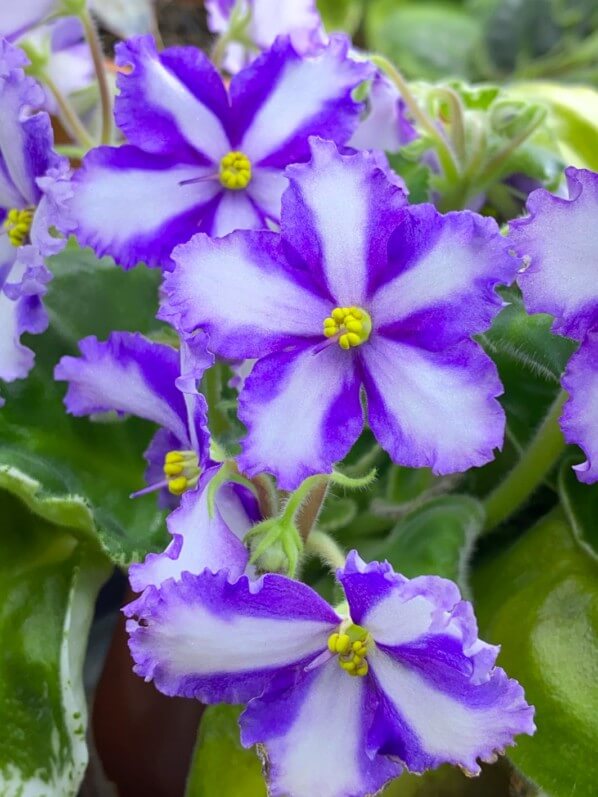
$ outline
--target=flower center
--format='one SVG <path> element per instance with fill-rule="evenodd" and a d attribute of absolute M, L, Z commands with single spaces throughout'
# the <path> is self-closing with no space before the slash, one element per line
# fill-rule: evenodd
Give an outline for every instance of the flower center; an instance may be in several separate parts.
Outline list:
<path fill-rule="evenodd" d="M 352 307 L 338 307 L 332 310 L 332 314 L 323 321 L 323 333 L 328 338 L 336 337 L 341 348 L 346 350 L 360 345 L 367 341 L 371 333 L 372 323 L 370 315 L 363 309 L 354 306 Z"/>
<path fill-rule="evenodd" d="M 340 667 L 350 675 L 356 677 L 362 677 L 367 675 L 369 668 L 366 656 L 368 649 L 371 645 L 371 639 L 368 632 L 360 626 L 352 624 L 339 633 L 332 633 L 328 640 L 328 648 L 330 652 L 337 655 Z"/>
<path fill-rule="evenodd" d="M 189 450 L 177 451 L 172 450 L 166 454 L 164 462 L 163 470 L 168 482 L 168 488 L 171 494 L 179 496 L 183 494 L 186 490 L 193 489 L 197 484 L 200 475 L 200 471 L 197 454 L 193 451 Z"/>
<path fill-rule="evenodd" d="M 231 151 L 222 158 L 220 164 L 219 178 L 222 185 L 229 190 L 240 190 L 245 189 L 251 180 L 252 176 L 251 162 L 247 156 L 243 152 L 237 151 Z"/>
<path fill-rule="evenodd" d="M 34 208 L 17 209 L 13 208 L 8 211 L 6 218 L 3 223 L 3 227 L 6 231 L 10 242 L 15 248 L 23 245 L 27 240 L 32 224 L 34 213 Z"/>

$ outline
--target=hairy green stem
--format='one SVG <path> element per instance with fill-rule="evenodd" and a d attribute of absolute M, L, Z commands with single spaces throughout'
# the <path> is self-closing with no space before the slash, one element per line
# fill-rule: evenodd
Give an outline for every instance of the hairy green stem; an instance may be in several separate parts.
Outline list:
<path fill-rule="evenodd" d="M 418 125 L 434 140 L 438 157 L 447 180 L 455 182 L 459 181 L 459 167 L 454 154 L 444 136 L 436 124 L 421 107 L 413 95 L 407 82 L 403 76 L 390 61 L 383 56 L 375 54 L 370 56 L 370 61 L 385 73 L 397 88 L 411 115 Z"/>
<path fill-rule="evenodd" d="M 105 145 L 111 143 L 112 135 L 112 97 L 108 82 L 103 53 L 96 26 L 88 10 L 84 9 L 80 17 L 91 53 L 98 84 L 100 95 L 102 117 L 100 143 Z"/>
<path fill-rule="evenodd" d="M 342 549 L 334 539 L 324 532 L 314 529 L 311 533 L 306 544 L 306 551 L 310 554 L 317 556 L 322 561 L 334 572 L 338 568 L 342 568 L 345 563 L 345 554 Z"/>
<path fill-rule="evenodd" d="M 485 501 L 486 517 L 485 531 L 490 531 L 517 511 L 534 491 L 543 481 L 562 453 L 565 447 L 565 442 L 559 424 L 559 418 L 567 395 L 564 391 L 560 391 L 530 443 L 523 453 L 519 461 L 497 488 L 489 494 Z"/>

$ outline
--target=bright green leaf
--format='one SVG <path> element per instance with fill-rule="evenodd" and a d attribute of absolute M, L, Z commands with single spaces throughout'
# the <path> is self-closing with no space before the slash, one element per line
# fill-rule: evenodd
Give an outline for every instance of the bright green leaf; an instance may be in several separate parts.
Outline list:
<path fill-rule="evenodd" d="M 266 797 L 266 789 L 259 760 L 254 750 L 246 750 L 240 745 L 238 721 L 241 708 L 234 706 L 218 705 L 207 707 L 201 721 L 197 742 L 189 775 L 185 797 L 262 797 Z"/>
<path fill-rule="evenodd" d="M 506 551 L 492 554 L 473 574 L 472 581 L 482 637 L 503 646 L 498 663 L 523 684 L 528 701 L 536 706 L 537 734 L 533 737 L 520 737 L 516 747 L 510 749 L 509 755 L 518 767 L 551 797 L 594 797 L 598 780 L 598 760 L 595 754 L 598 740 L 598 564 L 581 550 L 563 512 L 557 510 L 537 524 Z"/>
<path fill-rule="evenodd" d="M 86 731 L 87 712 L 82 683 L 82 671 L 88 632 L 98 589 L 108 573 L 106 563 L 68 533 L 28 513 L 22 504 L 4 494 L 1 501 L 2 529 L 0 536 L 0 732 L 0 792 L 3 797 L 75 797 L 87 765 Z"/>
<path fill-rule="evenodd" d="M 471 497 L 462 495 L 448 495 L 432 499 L 410 513 L 396 525 L 389 537 L 380 548 L 379 557 L 390 561 L 395 570 L 408 577 L 430 574 L 439 575 L 456 581 L 467 592 L 467 571 L 469 559 L 474 542 L 484 523 L 484 512 L 480 503 Z"/>

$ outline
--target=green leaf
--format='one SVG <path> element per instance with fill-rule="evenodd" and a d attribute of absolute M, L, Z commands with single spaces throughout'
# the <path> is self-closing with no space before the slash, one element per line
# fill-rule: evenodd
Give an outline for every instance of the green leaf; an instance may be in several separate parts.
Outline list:
<path fill-rule="evenodd" d="M 481 35 L 481 30 L 477 19 L 454 4 L 438 2 L 420 2 L 398 3 L 394 0 L 370 0 L 366 7 L 365 28 L 367 44 L 370 50 L 375 50 L 395 62 L 408 76 L 426 80 L 445 79 L 449 77 L 468 77 L 472 70 L 472 63 Z"/>
<path fill-rule="evenodd" d="M 397 571 L 408 577 L 431 574 L 442 576 L 455 581 L 467 592 L 467 569 L 474 542 L 484 524 L 484 510 L 480 503 L 473 498 L 462 495 L 448 495 L 432 499 L 410 513 L 395 526 L 389 537 L 380 548 L 379 557 L 389 560 Z"/>
<path fill-rule="evenodd" d="M 241 709 L 236 706 L 218 705 L 207 707 L 202 718 L 186 789 L 185 797 L 266 797 L 266 788 L 262 774 L 261 765 L 255 751 L 245 749 L 240 745 L 238 719 Z"/>
<path fill-rule="evenodd" d="M 56 797 L 75 797 L 87 765 L 85 737 L 87 712 L 82 683 L 82 670 L 88 633 L 97 592 L 108 572 L 106 563 L 68 533 L 29 514 L 21 504 L 5 494 L 1 499 L 2 531 L 0 538 L 0 723 L 0 792 L 4 797 Z"/>
<path fill-rule="evenodd" d="M 598 560 L 598 484 L 591 485 L 580 482 L 572 468 L 573 464 L 579 464 L 581 458 L 577 456 L 563 460 L 559 473 L 558 486 L 562 505 L 575 536 L 584 551 Z"/>
<path fill-rule="evenodd" d="M 562 510 L 557 510 L 541 520 L 509 549 L 499 553 L 495 552 L 474 571 L 472 581 L 482 637 L 502 646 L 499 663 L 524 686 L 528 701 L 536 706 L 537 734 L 533 737 L 521 737 L 509 754 L 516 765 L 551 797 L 594 797 L 598 780 L 598 761 L 595 754 L 598 735 L 598 564 L 580 548 Z"/>
<path fill-rule="evenodd" d="M 553 130 L 558 142 L 563 159 L 567 164 L 582 168 L 598 170 L 598 149 L 595 145 L 598 134 L 598 91 L 588 86 L 577 86 L 545 82 L 515 83 L 510 88 L 510 93 L 514 96 L 545 102 L 549 109 L 548 125 Z"/>
<path fill-rule="evenodd" d="M 570 340 L 553 335 L 550 331 L 552 320 L 550 316 L 541 314 L 530 316 L 526 314 L 519 292 L 513 288 L 503 294 L 509 305 L 498 315 L 489 331 L 480 338 L 482 345 L 496 363 L 506 392 L 499 398 L 507 413 L 507 434 L 504 449 L 493 462 L 483 468 L 470 471 L 467 476 L 467 486 L 478 495 L 494 488 L 497 482 L 514 466 L 552 405 L 560 389 L 560 379 L 568 361 L 577 344 Z"/>
<path fill-rule="evenodd" d="M 111 330 L 139 330 L 146 333 L 158 332 L 159 327 L 155 319 L 158 275 L 142 267 L 127 273 L 105 261 L 96 261 L 89 252 L 70 247 L 50 264 L 55 277 L 50 284 L 46 300 L 50 318 L 50 329 L 42 335 L 30 337 L 26 342 L 36 351 L 36 364 L 28 379 L 2 387 L 7 402 L 0 413 L 0 487 L 19 497 L 37 514 L 49 521 L 69 528 L 81 537 L 104 549 L 115 562 L 124 564 L 164 547 L 165 537 L 162 513 L 157 510 L 155 495 L 132 501 L 128 494 L 143 486 L 145 463 L 142 455 L 156 427 L 136 419 L 114 422 L 92 422 L 87 419 L 68 416 L 62 402 L 66 386 L 53 380 L 53 370 L 60 357 L 66 354 L 77 355 L 77 340 L 92 333 L 104 340 Z"/>
<path fill-rule="evenodd" d="M 430 168 L 420 162 L 413 161 L 400 153 L 387 153 L 388 160 L 393 170 L 402 177 L 409 191 L 409 200 L 411 204 L 415 204 L 427 202 L 429 198 Z"/>
<path fill-rule="evenodd" d="M 357 506 L 355 501 L 351 498 L 347 496 L 328 495 L 318 518 L 317 524 L 319 529 L 325 532 L 334 532 L 350 523 L 355 517 L 357 513 Z"/>

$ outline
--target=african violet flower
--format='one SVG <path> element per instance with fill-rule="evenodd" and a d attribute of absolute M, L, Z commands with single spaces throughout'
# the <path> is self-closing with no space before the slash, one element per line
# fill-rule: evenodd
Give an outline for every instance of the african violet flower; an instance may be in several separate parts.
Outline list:
<path fill-rule="evenodd" d="M 18 2 L 3 2 L 0 11 L 0 35 L 10 40 L 14 40 L 33 27 L 41 23 L 54 12 L 58 10 L 60 4 L 59 0 L 18 0 Z"/>
<path fill-rule="evenodd" d="M 150 587 L 140 599 L 126 607 L 135 671 L 167 694 L 196 698 L 205 703 L 250 701 L 240 721 L 243 745 L 263 744 L 272 797 L 358 797 L 374 793 L 405 767 L 417 774 L 447 762 L 478 775 L 478 760 L 491 761 L 520 733 L 534 733 L 533 709 L 526 704 L 521 686 L 494 664 L 499 649 L 480 641 L 471 604 L 461 599 L 457 585 L 440 577 L 403 578 L 386 563 L 365 564 L 354 551 L 337 575 L 348 602 L 334 610 L 308 586 L 272 573 L 252 582 L 244 575 L 232 584 L 225 573 L 183 574 L 179 581 L 165 581 L 159 589 Z"/>
<path fill-rule="evenodd" d="M 361 388 L 367 396 L 369 423 L 378 440 L 396 462 L 414 467 L 427 466 L 444 475 L 488 462 L 503 441 L 504 415 L 495 397 L 502 392 L 496 368 L 470 336 L 486 329 L 503 304 L 493 289 L 497 283 L 511 281 L 517 265 L 494 221 L 469 212 L 441 215 L 430 205 L 407 206 L 404 193 L 389 181 L 370 154 L 340 155 L 333 144 L 312 139 L 312 162 L 287 169 L 290 185 L 282 200 L 282 235 L 272 232 L 238 232 L 218 241 L 201 234 L 174 251 L 175 270 L 166 277 L 162 315 L 187 333 L 202 327 L 208 333 L 210 351 L 227 359 L 258 358 L 239 398 L 239 417 L 249 429 L 238 464 L 250 476 L 266 470 L 276 475 L 282 489 L 292 489 L 309 474 L 330 472 L 332 464 L 345 456 L 363 428 Z"/>
<path fill-rule="evenodd" d="M 205 398 L 197 391 L 196 384 L 213 359 L 206 355 L 201 338 L 182 342 L 180 353 L 170 346 L 151 341 L 139 334 L 115 331 L 105 343 L 91 336 L 79 342 L 82 357 L 63 357 L 55 370 L 55 378 L 70 383 L 64 402 L 72 415 L 81 416 L 110 411 L 135 415 L 157 423 L 161 427 L 154 437 L 146 453 L 149 487 L 140 493 L 167 487 L 170 500 L 162 496 L 162 504 L 173 506 L 172 496 L 182 496 L 180 506 L 167 517 L 167 524 L 173 540 L 163 554 L 150 554 L 143 563 L 130 567 L 131 586 L 137 591 L 168 578 L 178 577 L 183 570 L 198 572 L 206 567 L 218 569 L 226 566 L 239 575 L 246 569 L 249 553 L 241 541 L 245 533 L 260 518 L 255 501 L 246 488 L 220 476 L 214 499 L 214 512 L 209 511 L 208 486 L 219 473 L 221 466 L 210 460 Z"/>
<path fill-rule="evenodd" d="M 6 382 L 25 377 L 33 365 L 34 353 L 20 342 L 20 335 L 25 332 L 36 334 L 43 332 L 48 322 L 41 300 L 51 276 L 44 262 L 45 256 L 54 254 L 64 246 L 64 239 L 55 236 L 54 229 L 73 229 L 64 207 L 70 193 L 68 163 L 53 151 L 53 136 L 49 116 L 36 110 L 43 102 L 43 92 L 37 83 L 23 72 L 28 60 L 22 51 L 0 38 L 0 203 L 0 378 Z"/>
<path fill-rule="evenodd" d="M 574 467 L 581 482 L 592 483 L 598 480 L 598 312 L 598 245 L 592 232 L 598 218 L 598 173 L 571 167 L 566 170 L 568 197 L 557 197 L 542 189 L 533 192 L 526 203 L 529 216 L 511 223 L 509 237 L 517 253 L 527 260 L 528 266 L 518 279 L 528 313 L 547 313 L 554 316 L 553 332 L 581 341 L 581 346 L 571 359 L 562 380 L 563 387 L 569 394 L 561 419 L 561 425 L 567 442 L 579 445 L 585 453 L 586 461 Z"/>
<path fill-rule="evenodd" d="M 141 260 L 152 266 L 172 267 L 170 255 L 174 245 L 187 241 L 198 229 L 219 237 L 239 228 L 263 228 L 280 217 L 280 197 L 286 185 L 282 169 L 290 163 L 308 159 L 307 135 L 317 133 L 345 144 L 358 122 L 360 105 L 351 99 L 351 91 L 369 74 L 370 66 L 356 63 L 347 57 L 348 41 L 338 37 L 311 58 L 301 58 L 287 39 L 278 39 L 272 49 L 232 79 L 228 95 L 220 76 L 204 54 L 192 47 L 173 47 L 157 53 L 152 37 L 139 37 L 117 46 L 117 64 L 131 70 L 118 76 L 120 94 L 116 101 L 115 119 L 130 143 L 119 148 L 103 147 L 90 151 L 76 177 L 73 211 L 79 225 L 79 242 L 92 246 L 99 255 L 110 253 L 121 266 L 131 267 Z"/>
<path fill-rule="evenodd" d="M 224 65 L 230 73 L 235 73 L 254 58 L 260 51 L 269 48 L 278 35 L 288 35 L 297 51 L 303 54 L 310 52 L 316 46 L 324 42 L 325 35 L 315 0 L 286 0 L 282 3 L 277 0 L 206 0 L 206 7 L 208 14 L 208 25 L 211 31 L 233 39 L 227 44 L 224 61 Z"/>

